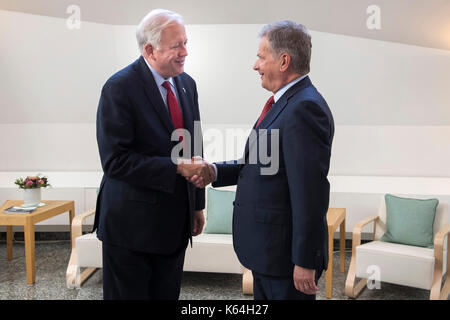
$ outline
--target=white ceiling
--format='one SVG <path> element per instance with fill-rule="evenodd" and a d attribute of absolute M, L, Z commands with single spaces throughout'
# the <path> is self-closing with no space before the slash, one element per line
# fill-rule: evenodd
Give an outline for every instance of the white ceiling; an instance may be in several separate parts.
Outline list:
<path fill-rule="evenodd" d="M 304 24 L 309 28 L 313 30 L 415 45 L 450 50 L 450 0 L 338 0 L 279 0 L 275 1 L 271 0 L 155 0 L 0 0 L 0 10 L 16 11 L 33 14 L 65 18 L 69 16 L 66 9 L 71 5 L 78 5 L 81 10 L 81 20 L 86 21 L 122 25 L 137 25 L 145 14 L 155 8 L 164 8 L 178 12 L 182 14 L 187 24 L 262 24 L 283 19 L 290 19 Z M 366 12 L 368 5 L 376 4 L 381 10 L 381 30 L 369 30 L 365 24 L 369 15 Z"/>

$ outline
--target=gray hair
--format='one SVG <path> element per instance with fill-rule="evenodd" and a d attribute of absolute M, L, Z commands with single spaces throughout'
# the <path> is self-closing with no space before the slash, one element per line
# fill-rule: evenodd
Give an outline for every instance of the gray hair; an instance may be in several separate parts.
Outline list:
<path fill-rule="evenodd" d="M 144 46 L 148 43 L 157 48 L 159 48 L 160 43 L 161 39 L 161 34 L 163 29 L 170 24 L 175 21 L 183 25 L 183 19 L 181 15 L 177 13 L 170 11 L 162 9 L 155 9 L 148 13 L 142 20 L 138 26 L 136 32 L 136 36 L 139 49 L 141 53 L 144 51 Z"/>
<path fill-rule="evenodd" d="M 272 23 L 263 27 L 259 34 L 261 38 L 266 37 L 270 45 L 273 54 L 278 57 L 283 53 L 288 53 L 291 58 L 291 64 L 293 71 L 302 75 L 309 73 L 310 69 L 311 51 L 312 46 L 310 34 L 305 26 L 294 22 L 285 20 Z"/>

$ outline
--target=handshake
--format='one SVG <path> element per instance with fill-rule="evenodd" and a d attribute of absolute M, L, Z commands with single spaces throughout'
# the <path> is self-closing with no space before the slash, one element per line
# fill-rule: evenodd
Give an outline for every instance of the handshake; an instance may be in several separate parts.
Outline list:
<path fill-rule="evenodd" d="M 215 170 L 213 165 L 205 161 L 202 157 L 196 156 L 190 160 L 186 159 L 178 159 L 177 166 L 177 172 L 183 176 L 198 188 L 203 188 L 207 185 L 212 182 L 216 179 L 216 175 Z"/>

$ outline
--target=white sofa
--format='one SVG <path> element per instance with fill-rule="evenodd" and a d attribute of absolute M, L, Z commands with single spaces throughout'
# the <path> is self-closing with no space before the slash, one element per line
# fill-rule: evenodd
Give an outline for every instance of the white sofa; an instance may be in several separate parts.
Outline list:
<path fill-rule="evenodd" d="M 231 234 L 203 234 L 193 237 L 193 246 L 188 245 L 185 258 L 184 271 L 225 273 L 242 274 L 245 270 L 240 263 L 234 251 Z M 102 267 L 102 245 L 95 233 L 90 233 L 82 235 L 82 226 L 85 219 L 95 213 L 95 211 L 91 211 L 75 216 L 72 223 L 72 251 L 66 274 L 67 288 L 79 288 L 97 269 Z M 235 191 L 235 186 L 218 189 Z M 243 283 L 244 294 L 248 292 L 247 286 Z M 205 207 L 205 216 L 207 215 L 207 211 Z"/>

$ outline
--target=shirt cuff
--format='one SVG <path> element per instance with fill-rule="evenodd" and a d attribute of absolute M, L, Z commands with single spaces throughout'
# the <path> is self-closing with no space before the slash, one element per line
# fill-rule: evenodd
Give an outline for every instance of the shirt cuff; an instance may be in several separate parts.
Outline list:
<path fill-rule="evenodd" d="M 212 166 L 213 165 L 215 172 L 215 178 L 213 182 L 216 182 L 217 180 L 218 175 L 218 171 L 216 166 L 213 162 Z"/>

